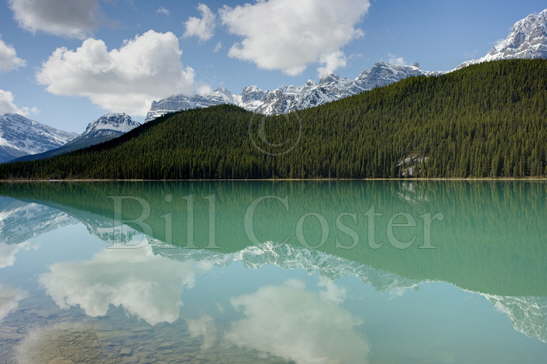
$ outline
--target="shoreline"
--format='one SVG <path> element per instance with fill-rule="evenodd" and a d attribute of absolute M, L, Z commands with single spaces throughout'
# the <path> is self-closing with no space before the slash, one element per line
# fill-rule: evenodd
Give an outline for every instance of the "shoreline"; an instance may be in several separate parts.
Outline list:
<path fill-rule="evenodd" d="M 75 182 L 80 183 L 122 182 L 217 182 L 352 182 L 361 181 L 365 182 L 370 181 L 421 181 L 425 182 L 438 181 L 452 181 L 469 182 L 492 181 L 496 182 L 501 181 L 543 181 L 547 182 L 547 177 L 474 177 L 470 178 L 454 177 L 448 177 L 444 178 L 273 178 L 251 179 L 0 179 L 0 183 L 43 183 L 47 182 L 52 183 Z"/>

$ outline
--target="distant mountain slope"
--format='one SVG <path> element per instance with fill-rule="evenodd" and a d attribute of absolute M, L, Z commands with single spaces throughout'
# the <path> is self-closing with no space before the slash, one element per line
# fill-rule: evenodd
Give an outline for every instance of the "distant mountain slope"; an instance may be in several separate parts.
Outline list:
<path fill-rule="evenodd" d="M 245 87 L 240 95 L 234 94 L 225 89 L 217 89 L 206 95 L 187 96 L 181 95 L 173 96 L 153 103 L 151 109 L 146 118 L 149 121 L 168 113 L 197 108 L 201 108 L 224 104 L 231 104 L 239 106 L 247 110 L 269 115 L 281 114 L 316 106 L 351 96 L 376 87 L 381 87 L 409 77 L 429 74 L 414 66 L 396 65 L 385 63 L 377 63 L 371 69 L 363 71 L 359 76 L 354 79 L 341 78 L 333 74 L 326 77 L 317 82 L 309 80 L 304 86 L 286 86 L 272 90 L 263 90 L 253 86 Z"/>
<path fill-rule="evenodd" d="M 39 153 L 56 148 L 66 143 L 77 136 L 76 134 L 62 131 L 37 122 L 18 114 L 5 114 L 0 116 L 0 163 L 5 162 L 24 155 Z"/>
<path fill-rule="evenodd" d="M 497 60 L 508 59 L 528 59 L 547 58 L 547 9 L 535 14 L 531 14 L 514 24 L 511 31 L 504 40 L 498 42 L 494 48 L 486 55 L 478 59 L 469 61 L 464 63 L 459 67 L 464 67 L 473 64 Z"/>
<path fill-rule="evenodd" d="M 415 66 L 397 65 L 380 62 L 376 64 L 369 70 L 364 71 L 354 79 L 341 78 L 335 75 L 331 75 L 317 82 L 311 80 L 301 86 L 286 86 L 271 90 L 264 90 L 254 86 L 245 87 L 239 96 L 225 89 L 217 89 L 206 95 L 187 96 L 183 95 L 175 95 L 153 103 L 145 121 L 149 121 L 168 113 L 198 108 L 202 108 L 224 104 L 233 104 L 241 107 L 246 110 L 268 115 L 282 114 L 315 106 L 334 101 L 378 87 L 382 87 L 409 77 L 423 75 L 430 75 L 435 73 L 424 71 Z M 463 63 L 459 68 L 478 63 L 497 60 L 520 58 L 524 59 L 547 58 L 547 9 L 539 13 L 530 15 L 514 24 L 511 33 L 502 41 L 497 44 L 492 51 L 482 58 Z"/>
<path fill-rule="evenodd" d="M 410 176 L 435 177 L 537 176 L 547 175 L 546 152 L 547 129 L 546 100 L 547 60 L 510 60 L 474 65 L 446 75 L 416 77 L 321 106 L 280 116 L 261 116 L 230 105 L 186 111 L 156 119 L 112 141 L 74 153 L 42 161 L 0 165 L 0 178 L 111 178 L 118 179 L 259 178 L 349 178 Z"/>
<path fill-rule="evenodd" d="M 122 113 L 109 113 L 90 123 L 82 134 L 61 147 L 37 154 L 30 155 L 18 158 L 14 160 L 16 162 L 37 160 L 49 158 L 102 143 L 120 136 L 141 124 L 131 119 L 129 115 Z"/>

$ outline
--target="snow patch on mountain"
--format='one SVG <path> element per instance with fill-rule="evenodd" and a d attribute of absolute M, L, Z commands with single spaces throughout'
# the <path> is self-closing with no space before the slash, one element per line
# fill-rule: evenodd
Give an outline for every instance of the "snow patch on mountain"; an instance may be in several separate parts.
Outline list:
<path fill-rule="evenodd" d="M 88 124 L 83 134 L 78 138 L 89 137 L 96 137 L 99 135 L 121 135 L 141 125 L 130 117 L 130 116 L 124 113 L 109 113 Z"/>
<path fill-rule="evenodd" d="M 59 147 L 65 144 L 77 136 L 76 134 L 59 130 L 29 119 L 19 114 L 5 114 L 0 117 L 0 163 L 11 159 L 25 155 L 39 153 Z"/>
<path fill-rule="evenodd" d="M 478 59 L 465 62 L 459 68 L 478 63 L 506 59 L 526 59 L 547 58 L 547 8 L 537 14 L 531 14 L 514 24 L 510 33 L 506 38 L 498 42 L 488 54 Z"/>
<path fill-rule="evenodd" d="M 181 95 L 175 95 L 152 103 L 151 108 L 146 117 L 145 122 L 149 121 L 169 113 L 179 111 L 200 108 L 204 108 L 217 105 L 226 104 L 240 104 L 240 96 L 234 94 L 226 89 L 220 88 L 211 91 L 203 95 L 195 95 L 191 96 Z"/>
<path fill-rule="evenodd" d="M 382 87 L 409 77 L 430 74 L 423 71 L 417 66 L 399 65 L 390 64 L 381 62 L 376 64 L 370 69 L 363 72 L 355 79 L 343 78 L 333 74 L 324 77 L 318 82 L 310 80 L 301 86 L 286 86 L 272 90 L 264 90 L 254 86 L 246 86 L 240 95 L 232 93 L 225 89 L 217 89 L 208 94 L 192 96 L 176 95 L 153 103 L 145 121 L 148 121 L 168 113 L 223 104 L 235 104 L 247 110 L 268 115 L 284 114 L 292 111 L 305 109 L 344 98 L 378 87 Z"/>

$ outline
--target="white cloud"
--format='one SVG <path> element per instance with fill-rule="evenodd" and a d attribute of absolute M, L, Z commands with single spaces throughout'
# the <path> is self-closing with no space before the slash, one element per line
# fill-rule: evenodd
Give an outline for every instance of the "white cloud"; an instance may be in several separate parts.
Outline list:
<path fill-rule="evenodd" d="M 154 255 L 150 247 L 142 247 L 133 249 L 107 249 L 99 253 L 92 260 L 81 262 L 58 263 L 51 266 L 50 271 L 40 276 L 40 282 L 59 307 L 63 309 L 73 306 L 80 306 L 85 313 L 92 317 L 106 316 L 110 305 L 123 307 L 127 312 L 153 325 L 164 322 L 172 323 L 179 319 L 182 302 L 182 289 L 193 287 L 197 275 L 206 271 L 211 267 L 190 262 L 181 262 Z"/>
<path fill-rule="evenodd" d="M 337 67 L 343 66 L 345 62 L 341 48 L 351 41 L 363 35 L 362 31 L 355 27 L 369 8 L 369 0 L 267 0 L 234 7 L 225 6 L 221 11 L 222 22 L 227 26 L 230 32 L 243 37 L 242 41 L 233 45 L 228 53 L 232 57 L 253 62 L 260 68 L 271 70 L 280 70 L 289 75 L 296 75 L 304 71 L 309 64 L 318 62 L 325 65 L 318 72 L 332 72 Z"/>
<path fill-rule="evenodd" d="M 163 7 L 159 7 L 156 11 L 156 13 L 160 15 L 169 16 L 170 14 L 170 12 L 167 8 Z"/>
<path fill-rule="evenodd" d="M 27 116 L 32 113 L 36 113 L 38 111 L 36 108 L 22 107 L 18 107 L 14 102 L 14 96 L 12 92 L 5 90 L 0 89 L 0 115 L 8 113 L 15 113 Z"/>
<path fill-rule="evenodd" d="M 324 64 L 324 66 L 318 68 L 318 72 L 320 77 L 324 77 L 329 75 L 333 73 L 338 68 L 346 66 L 346 58 L 343 52 L 339 51 L 336 51 L 332 53 L 321 57 L 320 62 Z"/>
<path fill-rule="evenodd" d="M 0 71 L 5 71 L 5 72 L 9 71 L 25 66 L 26 62 L 24 59 L 17 57 L 16 50 L 11 46 L 6 43 L 0 39 Z"/>
<path fill-rule="evenodd" d="M 99 4 L 98 0 L 80 0 L 76 1 L 56 0 L 10 0 L 10 6 L 14 14 L 15 18 L 21 27 L 32 32 L 41 31 L 61 36 L 79 38 L 83 38 L 90 33 L 98 25 L 99 11 Z"/>
<path fill-rule="evenodd" d="M 201 14 L 201 18 L 194 17 L 190 17 L 185 23 L 185 31 L 184 36 L 187 37 L 195 36 L 204 41 L 208 40 L 213 37 L 216 23 L 216 17 L 207 5 L 200 3 L 197 8 Z"/>
<path fill-rule="evenodd" d="M 395 55 L 391 54 L 388 57 L 388 62 L 391 64 L 402 66 L 407 64 L 405 59 L 403 58 L 405 57 L 399 57 Z"/>
<path fill-rule="evenodd" d="M 320 287 L 324 289 L 320 293 L 321 298 L 325 300 L 340 304 L 345 301 L 346 295 L 346 290 L 343 288 L 337 286 L 334 281 L 328 278 L 321 276 L 318 283 L 319 288 Z"/>
<path fill-rule="evenodd" d="M 347 311 L 331 301 L 325 300 L 318 294 L 306 290 L 303 281 L 290 281 L 282 285 L 261 287 L 257 292 L 231 299 L 233 306 L 244 314 L 244 318 L 231 326 L 225 337 L 227 341 L 233 344 L 277 356 L 299 364 L 358 363 L 367 363 L 368 344 L 355 329 L 361 323 Z"/>
<path fill-rule="evenodd" d="M 43 65 L 37 75 L 38 82 L 46 86 L 49 92 L 57 95 L 80 96 L 88 97 L 95 104 L 109 111 L 116 112 L 124 112 L 134 115 L 145 115 L 153 100 L 179 93 L 190 95 L 194 92 L 194 70 L 190 67 L 184 68 L 181 61 L 182 50 L 180 48 L 178 39 L 172 32 L 162 33 L 151 30 L 124 43 L 122 47 L 108 51 L 105 41 L 87 38 L 77 50 L 70 50 L 64 47 L 56 49 Z"/>
<path fill-rule="evenodd" d="M 27 297 L 27 293 L 19 289 L 0 284 L 0 321 L 4 319 L 7 315 L 17 309 L 19 302 L 23 299 Z"/>

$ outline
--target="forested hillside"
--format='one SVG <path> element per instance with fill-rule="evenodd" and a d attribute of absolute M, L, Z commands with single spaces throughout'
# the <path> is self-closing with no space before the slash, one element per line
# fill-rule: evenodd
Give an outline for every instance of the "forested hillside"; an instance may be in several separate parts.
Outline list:
<path fill-rule="evenodd" d="M 247 112 L 235 106 L 220 106 L 177 113 L 159 118 L 107 143 L 47 160 L 0 165 L 0 178 L 92 178 L 141 179 L 254 178 L 349 178 L 414 176 L 423 177 L 509 177 L 546 176 L 547 112 L 547 60 L 514 60 L 478 64 L 442 76 L 409 78 L 395 84 L 314 108 L 285 115 L 267 117 Z"/>

